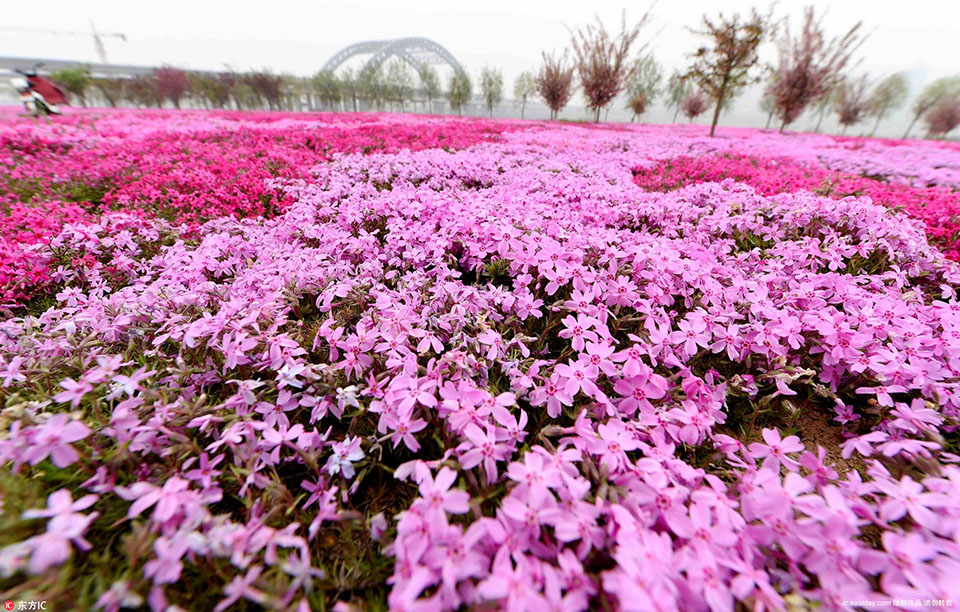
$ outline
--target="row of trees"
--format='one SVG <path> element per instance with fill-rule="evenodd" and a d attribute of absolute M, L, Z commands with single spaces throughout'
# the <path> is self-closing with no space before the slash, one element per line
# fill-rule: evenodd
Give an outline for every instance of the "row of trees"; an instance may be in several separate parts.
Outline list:
<path fill-rule="evenodd" d="M 268 70 L 241 73 L 230 71 L 217 73 L 189 72 L 170 66 L 163 66 L 148 73 L 131 78 L 109 77 L 93 77 L 89 69 L 83 67 L 57 71 L 50 76 L 85 107 L 92 93 L 98 94 L 112 107 L 127 103 L 137 106 L 150 107 L 159 107 L 168 102 L 179 109 L 186 100 L 195 106 L 210 108 L 225 108 L 231 106 L 238 108 L 281 108 L 285 84 L 291 78 L 275 74 Z"/>
<path fill-rule="evenodd" d="M 812 7 L 806 9 L 799 27 L 754 9 L 747 14 L 703 16 L 700 26 L 692 30 L 704 43 L 687 57 L 690 65 L 664 79 L 663 70 L 640 36 L 651 21 L 650 11 L 630 25 L 624 12 L 619 32 L 610 31 L 599 19 L 572 32 L 569 48 L 559 53 L 543 53 L 539 70 L 520 73 L 512 91 L 523 118 L 529 101 L 539 98 L 547 105 L 554 120 L 579 88 L 595 121 L 623 97 L 635 121 L 661 95 L 675 118 L 681 113 L 691 121 L 712 109 L 710 135 L 714 134 L 721 115 L 748 86 L 764 81 L 761 108 L 768 113 L 767 127 L 776 118 L 781 132 L 810 109 L 817 115 L 817 132 L 828 110 L 834 111 L 844 130 L 871 117 L 875 118 L 872 134 L 886 116 L 906 103 L 910 90 L 902 72 L 876 81 L 847 73 L 855 53 L 864 40 L 859 22 L 840 36 L 830 37 Z M 443 91 L 439 74 L 430 64 L 414 69 L 402 59 L 395 58 L 374 68 L 322 71 L 307 79 L 261 71 L 208 73 L 186 72 L 167 65 L 135 79 L 93 78 L 86 69 L 63 70 L 52 76 L 83 103 L 93 88 L 112 106 L 125 100 L 140 106 L 158 106 L 168 101 L 178 108 L 185 98 L 197 106 L 249 108 L 266 106 L 279 109 L 285 94 L 314 95 L 329 110 L 360 110 L 360 100 L 369 108 L 405 110 L 422 102 L 431 113 L 436 100 L 443 98 L 460 115 L 473 97 L 474 83 L 465 71 L 453 70 Z M 925 86 L 913 103 L 913 117 L 905 137 L 920 119 L 927 124 L 928 134 L 943 135 L 960 125 L 960 77 L 949 77 Z M 479 97 L 490 115 L 503 98 L 504 80 L 501 70 L 485 66 L 477 81 Z M 773 65 L 762 65 L 757 52 L 765 41 L 773 42 L 777 59 Z"/>
<path fill-rule="evenodd" d="M 782 131 L 810 108 L 818 114 L 818 131 L 826 110 L 833 108 L 843 129 L 874 116 L 873 134 L 883 119 L 906 102 L 909 92 L 906 76 L 899 72 L 873 84 L 866 75 L 855 77 L 846 72 L 864 39 L 860 22 L 841 35 L 830 37 L 811 6 L 806 8 L 800 28 L 792 28 L 788 19 L 778 21 L 754 8 L 748 15 L 703 16 L 700 28 L 690 30 L 705 42 L 694 52 L 687 55 L 690 64 L 685 71 L 674 71 L 662 88 L 663 73 L 659 64 L 639 41 L 641 30 L 651 21 L 649 12 L 630 27 L 624 17 L 619 33 L 613 36 L 599 20 L 573 32 L 569 50 L 558 55 L 544 53 L 542 65 L 532 81 L 529 73 L 521 74 L 516 83 L 515 97 L 525 104 L 527 98 L 521 94 L 535 89 L 556 118 L 579 86 L 595 121 L 623 92 L 634 119 L 642 115 L 658 95 L 666 94 L 666 107 L 693 119 L 713 108 L 710 135 L 714 135 L 720 116 L 749 85 L 765 80 L 761 107 L 768 112 L 768 125 L 776 117 Z M 925 87 L 913 102 L 913 118 L 904 138 L 918 121 L 924 119 L 930 135 L 943 135 L 960 125 L 960 76 L 941 79 Z M 757 54 L 762 43 L 773 41 L 777 55 L 776 64 L 763 66 Z"/>
<path fill-rule="evenodd" d="M 312 84 L 323 105 L 334 111 L 342 106 L 359 110 L 359 101 L 364 101 L 381 111 L 387 106 L 398 107 L 402 112 L 408 103 L 416 104 L 419 97 L 431 111 L 435 100 L 445 97 L 452 109 L 460 115 L 473 96 L 473 82 L 465 71 L 456 70 L 449 76 L 446 91 L 441 90 L 441 80 L 435 68 L 428 64 L 423 64 L 415 71 L 403 60 L 395 58 L 375 68 L 365 68 L 358 71 L 351 68 L 344 69 L 339 74 L 331 71 L 321 71 L 312 78 Z M 480 73 L 478 85 L 480 96 L 488 112 L 492 117 L 493 109 L 502 101 L 504 81 L 502 72 L 497 68 L 485 67 Z"/>
<path fill-rule="evenodd" d="M 167 65 L 135 78 L 119 78 L 93 77 L 89 69 L 80 67 L 56 72 L 51 77 L 85 106 L 92 93 L 97 93 L 112 107 L 126 102 L 138 106 L 161 106 L 168 101 L 178 109 L 185 100 L 196 106 L 210 108 L 280 108 L 285 95 L 314 95 L 329 109 L 351 108 L 358 111 L 360 100 L 379 110 L 388 106 L 404 111 L 409 103 L 416 105 L 418 97 L 423 96 L 429 109 L 435 100 L 445 97 L 456 112 L 461 113 L 473 96 L 473 85 L 469 75 L 461 71 L 454 72 L 448 81 L 446 91 L 441 90 L 440 76 L 431 65 L 423 65 L 415 74 L 406 62 L 396 58 L 374 70 L 345 70 L 338 75 L 325 70 L 308 79 L 275 74 L 268 70 L 239 73 L 231 71 L 216 73 L 186 71 Z M 487 67 L 480 72 L 479 93 L 490 115 L 503 98 L 503 73 L 498 69 Z"/>

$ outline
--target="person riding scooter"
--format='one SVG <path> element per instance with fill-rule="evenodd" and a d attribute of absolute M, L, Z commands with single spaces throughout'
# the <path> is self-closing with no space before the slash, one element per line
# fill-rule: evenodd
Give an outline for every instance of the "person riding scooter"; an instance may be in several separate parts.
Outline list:
<path fill-rule="evenodd" d="M 68 103 L 64 91 L 51 80 L 37 73 L 38 65 L 28 70 L 15 69 L 20 76 L 11 79 L 11 84 L 16 88 L 20 95 L 20 99 L 24 104 L 28 112 L 34 115 L 61 114 L 58 105 Z"/>

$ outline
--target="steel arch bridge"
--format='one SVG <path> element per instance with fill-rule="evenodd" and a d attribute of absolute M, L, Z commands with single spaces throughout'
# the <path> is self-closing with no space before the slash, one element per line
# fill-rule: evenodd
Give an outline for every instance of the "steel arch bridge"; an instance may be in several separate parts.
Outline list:
<path fill-rule="evenodd" d="M 421 66 L 446 63 L 458 73 L 465 73 L 464 69 L 452 54 L 444 47 L 430 39 L 419 37 L 409 37 L 400 39 L 359 42 L 346 47 L 335 54 L 323 65 L 322 71 L 334 71 L 350 58 L 360 55 L 372 55 L 365 64 L 363 70 L 376 70 L 391 57 L 400 57 L 419 72 Z"/>

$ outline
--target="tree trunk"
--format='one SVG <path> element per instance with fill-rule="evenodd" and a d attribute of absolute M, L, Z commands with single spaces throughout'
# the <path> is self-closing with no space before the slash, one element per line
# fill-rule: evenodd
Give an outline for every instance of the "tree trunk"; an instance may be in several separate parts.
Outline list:
<path fill-rule="evenodd" d="M 882 111 L 878 112 L 877 119 L 873 128 L 870 134 L 871 137 L 874 137 L 880 123 L 882 119 L 884 109 L 880 109 Z"/>
<path fill-rule="evenodd" d="M 525 100 L 524 100 L 521 105 L 521 119 L 523 119 L 525 118 L 524 113 L 525 115 Z"/>
<path fill-rule="evenodd" d="M 600 112 L 600 108 L 599 107 L 595 109 L 595 123 L 599 123 Z"/>
<path fill-rule="evenodd" d="M 826 107 L 824 106 L 821 110 L 818 116 L 818 121 L 815 128 L 815 133 L 820 133 L 822 121 L 825 114 Z"/>
<path fill-rule="evenodd" d="M 782 121 L 779 131 L 780 134 L 783 134 L 786 126 L 787 124 L 786 118 L 785 117 Z"/>
<path fill-rule="evenodd" d="M 725 95 L 728 80 L 728 76 L 725 75 L 723 79 L 717 100 L 715 110 L 713 117 L 709 136 L 713 138 L 716 126 L 717 125 L 721 108 Z"/>
<path fill-rule="evenodd" d="M 908 126 L 902 138 L 905 139 L 907 138 L 909 134 L 916 122 L 919 118 L 920 114 L 916 114 Z"/>
<path fill-rule="evenodd" d="M 769 129 L 770 125 L 771 124 L 774 112 L 772 111 L 768 113 L 766 124 L 764 130 Z"/>
<path fill-rule="evenodd" d="M 677 108 L 675 111 L 672 121 L 672 123 L 676 123 L 677 117 L 679 113 L 679 104 Z"/>

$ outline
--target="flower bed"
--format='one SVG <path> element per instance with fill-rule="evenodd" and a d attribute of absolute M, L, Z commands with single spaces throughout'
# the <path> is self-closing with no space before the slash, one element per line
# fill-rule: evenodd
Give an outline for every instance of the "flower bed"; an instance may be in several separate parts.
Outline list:
<path fill-rule="evenodd" d="M 131 212 L 102 213 L 96 222 L 77 220 L 41 244 L 38 255 L 63 262 L 49 285 L 51 307 L 26 309 L 0 323 L 3 394 L 0 490 L 0 587 L 24 597 L 114 610 L 125 604 L 168 609 L 308 608 L 427 610 L 462 608 L 676 610 L 851 608 L 853 600 L 960 600 L 960 477 L 957 428 L 960 411 L 960 267 L 928 243 L 922 224 L 863 196 L 837 199 L 809 191 L 751 186 L 748 180 L 696 181 L 663 193 L 634 183 L 638 154 L 659 160 L 682 136 L 649 128 L 614 130 L 540 124 L 490 124 L 500 137 L 457 150 L 431 149 L 339 154 L 305 174 L 270 177 L 261 185 L 287 203 L 271 217 L 222 215 L 198 225 Z"/>
<path fill-rule="evenodd" d="M 45 243 L 68 222 L 94 222 L 116 210 L 146 219 L 160 219 L 194 230 L 206 221 L 224 216 L 271 216 L 289 205 L 290 200 L 270 186 L 269 179 L 309 176 L 309 169 L 337 154 L 440 147 L 461 148 L 490 137 L 510 126 L 465 119 L 454 124 L 429 119 L 397 121 L 388 115 L 344 116 L 317 114 L 295 116 L 279 113 L 177 113 L 158 111 L 117 111 L 69 115 L 38 126 L 22 120 L 0 127 L 0 202 L 11 209 L 0 225 L 4 242 L 0 246 L 0 304 L 12 305 L 29 298 L 52 277 L 48 261 L 38 256 L 34 244 Z"/>
<path fill-rule="evenodd" d="M 694 157 L 682 156 L 664 160 L 650 166 L 638 166 L 634 171 L 636 183 L 646 189 L 668 190 L 704 182 L 718 182 L 728 179 L 751 185 L 760 193 L 767 195 L 802 190 L 810 191 L 833 198 L 866 196 L 878 204 L 905 211 L 908 215 L 923 221 L 929 238 L 951 259 L 960 261 L 960 193 L 949 187 L 935 186 L 921 187 L 829 170 L 818 165 L 803 165 L 787 157 L 771 158 L 757 158 L 725 154 Z"/>

